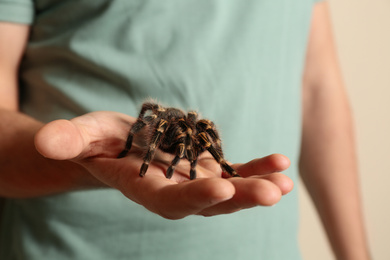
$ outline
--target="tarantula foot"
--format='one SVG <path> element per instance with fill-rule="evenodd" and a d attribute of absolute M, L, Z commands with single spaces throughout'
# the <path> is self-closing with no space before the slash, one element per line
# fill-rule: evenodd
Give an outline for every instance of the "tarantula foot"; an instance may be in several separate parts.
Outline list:
<path fill-rule="evenodd" d="M 225 164 L 223 165 L 222 166 L 222 167 L 225 173 L 226 173 L 232 177 L 241 177 L 230 165 L 226 164 Z"/>
<path fill-rule="evenodd" d="M 169 167 L 167 170 L 166 174 L 166 178 L 171 179 L 171 178 L 173 175 L 174 170 L 173 167 Z"/>
<path fill-rule="evenodd" d="M 234 170 L 231 172 L 229 172 L 229 175 L 232 177 L 242 177 Z"/>
<path fill-rule="evenodd" d="M 190 172 L 190 180 L 192 180 L 196 179 L 196 170 L 195 169 L 191 169 Z"/>
<path fill-rule="evenodd" d="M 141 167 L 139 175 L 140 177 L 144 177 L 149 165 L 145 163 L 143 163 Z"/>
<path fill-rule="evenodd" d="M 118 159 L 123 158 L 127 155 L 128 151 L 128 149 L 127 151 L 126 149 L 122 151 L 117 157 Z"/>
<path fill-rule="evenodd" d="M 241 177 L 240 175 L 234 172 L 235 173 L 229 173 L 228 171 L 224 171 L 223 170 L 222 175 L 224 178 L 237 177 Z"/>

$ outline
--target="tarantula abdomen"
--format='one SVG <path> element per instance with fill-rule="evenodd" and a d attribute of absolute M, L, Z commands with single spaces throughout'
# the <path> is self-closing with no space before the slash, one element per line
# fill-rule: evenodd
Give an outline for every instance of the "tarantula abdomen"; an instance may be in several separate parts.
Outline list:
<path fill-rule="evenodd" d="M 190 173 L 190 179 L 196 179 L 196 167 L 199 155 L 206 150 L 209 151 L 214 158 L 220 165 L 222 170 L 233 176 L 239 176 L 233 168 L 227 164 L 223 156 L 221 145 L 221 140 L 213 122 L 209 120 L 203 119 L 198 120 L 197 112 L 191 111 L 186 114 L 182 111 L 176 108 L 166 108 L 154 103 L 147 102 L 143 104 L 137 120 L 130 129 L 124 150 L 119 154 L 118 158 L 124 157 L 131 148 L 134 135 L 145 127 L 148 127 L 149 137 L 147 140 L 147 151 L 144 157 L 142 165 L 140 169 L 140 177 L 144 176 L 150 163 L 155 155 L 156 149 L 175 155 L 166 172 L 166 177 L 171 178 L 176 166 L 182 158 L 189 160 L 191 166 Z"/>

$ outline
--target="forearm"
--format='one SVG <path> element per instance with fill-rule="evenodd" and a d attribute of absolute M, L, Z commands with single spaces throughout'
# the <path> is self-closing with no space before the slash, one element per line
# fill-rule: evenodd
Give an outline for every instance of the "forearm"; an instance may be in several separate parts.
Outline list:
<path fill-rule="evenodd" d="M 345 100 L 332 98 L 330 93 L 317 93 L 318 97 L 313 99 L 313 104 L 305 110 L 301 160 L 301 176 L 311 196 L 321 218 L 337 259 L 368 259 L 360 202 L 357 164 L 355 155 L 351 117 Z M 329 100 L 333 100 L 330 106 L 325 99 L 328 94 Z"/>
<path fill-rule="evenodd" d="M 34 134 L 41 128 L 43 124 L 23 114 L 5 109 L 0 109 L 0 127 L 1 131 L 0 140 L 0 196 L 5 197 L 29 197 L 40 196 L 72 190 L 84 188 L 88 188 L 101 185 L 83 168 L 77 164 L 69 161 L 58 161 L 47 159 L 40 155 L 35 148 L 34 143 Z"/>
<path fill-rule="evenodd" d="M 311 196 L 321 218 L 337 259 L 349 260 L 369 259 L 363 224 L 362 210 L 360 202 L 357 163 L 356 159 L 352 118 L 341 75 L 332 38 L 327 3 L 323 2 L 316 5 L 314 12 L 303 83 L 303 127 L 302 146 L 300 164 L 301 176 Z"/>
<path fill-rule="evenodd" d="M 35 148 L 34 143 L 34 135 L 43 125 L 43 124 L 21 113 L 16 112 L 18 109 L 18 77 L 19 65 L 23 56 L 29 33 L 29 29 L 28 25 L 0 22 L 0 140 L 0 196 L 5 197 L 24 197 L 39 196 L 71 190 L 100 185 L 86 170 L 77 164 L 67 161 L 56 161 L 47 159 L 40 155 Z"/>

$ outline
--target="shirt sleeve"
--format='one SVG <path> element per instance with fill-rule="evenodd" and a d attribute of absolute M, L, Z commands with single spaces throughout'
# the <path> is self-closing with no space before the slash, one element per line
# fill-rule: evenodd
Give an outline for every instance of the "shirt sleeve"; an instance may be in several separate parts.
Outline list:
<path fill-rule="evenodd" d="M 26 24 L 30 24 L 33 22 L 34 18 L 34 1 L 32 0 L 0 0 L 0 21 Z"/>

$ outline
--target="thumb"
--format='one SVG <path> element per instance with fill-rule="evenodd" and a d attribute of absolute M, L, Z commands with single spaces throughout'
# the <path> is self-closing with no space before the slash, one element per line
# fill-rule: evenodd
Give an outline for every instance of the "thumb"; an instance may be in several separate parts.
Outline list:
<path fill-rule="evenodd" d="M 80 155 L 89 143 L 89 139 L 87 134 L 83 134 L 83 132 L 80 125 L 77 125 L 70 121 L 66 120 L 56 120 L 47 124 L 40 129 L 35 136 L 35 146 L 39 153 L 46 157 L 51 159 L 62 160 L 72 159 Z"/>

